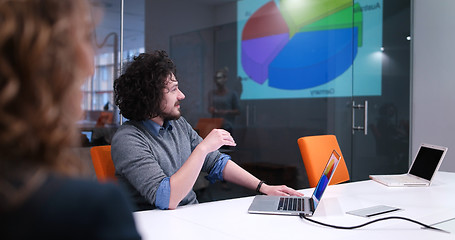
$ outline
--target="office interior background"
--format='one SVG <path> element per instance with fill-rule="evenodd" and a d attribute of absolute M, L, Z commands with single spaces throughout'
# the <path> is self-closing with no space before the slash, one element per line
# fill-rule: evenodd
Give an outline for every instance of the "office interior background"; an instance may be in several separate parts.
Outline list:
<path fill-rule="evenodd" d="M 368 179 L 369 174 L 405 173 L 421 142 L 450 147 L 441 169 L 447 171 L 455 171 L 452 134 L 455 128 L 452 123 L 455 113 L 452 109 L 455 69 L 453 43 L 455 36 L 453 32 L 455 3 L 450 0 L 427 1 L 423 0 L 364 0 L 327 2 L 327 9 L 342 2 L 351 6 L 348 15 L 348 26 L 325 25 L 319 28 L 301 20 L 296 31 L 289 18 L 302 19 L 284 12 L 287 3 L 312 1 L 193 0 L 118 0 L 99 0 L 99 10 L 103 12 L 95 33 L 97 50 L 95 75 L 83 86 L 85 118 L 80 123 L 82 133 L 86 134 L 85 149 L 97 144 L 108 144 L 119 123 L 118 111 L 113 104 L 113 81 L 132 58 L 142 52 L 162 49 L 167 51 L 176 64 L 180 87 L 187 97 L 182 103 L 182 114 L 195 129 L 200 119 L 214 117 L 209 111 L 208 95 L 216 87 L 214 76 L 218 69 L 228 69 L 226 87 L 239 95 L 239 113 L 232 122 L 232 133 L 237 143 L 237 147 L 224 149 L 235 161 L 260 178 L 272 184 L 286 184 L 297 189 L 309 186 L 297 143 L 299 137 L 328 134 L 336 135 L 352 181 Z M 347 50 L 342 56 L 352 59 L 341 71 L 334 70 L 334 77 L 309 86 L 297 86 L 288 79 L 302 77 L 299 73 L 292 74 L 293 68 L 304 69 L 297 64 L 284 62 L 287 69 L 273 68 L 280 60 L 299 59 L 292 47 L 306 53 L 313 51 L 314 46 L 296 47 L 297 37 L 310 36 L 319 31 L 328 33 L 320 48 L 327 49 L 347 43 Z M 272 14 L 288 26 L 286 45 L 271 45 L 258 50 L 271 60 L 257 64 L 258 56 L 248 55 L 257 50 L 246 42 L 248 33 L 269 37 L 275 26 L 253 22 L 254 16 Z M 105 124 L 96 124 L 102 111 L 112 113 L 112 118 Z M 348 29 L 348 39 L 342 39 L 333 32 L 338 29 Z M 260 68 L 269 65 L 269 75 L 261 75 Z M 327 11 L 324 17 L 335 17 L 334 12 Z M 313 64 L 308 67 L 313 75 L 317 70 Z M 330 57 L 324 56 L 323 61 L 330 62 Z M 283 52 L 270 52 L 275 47 Z M 263 41 L 258 37 L 251 41 Z M 324 72 L 333 72 L 327 67 Z"/>

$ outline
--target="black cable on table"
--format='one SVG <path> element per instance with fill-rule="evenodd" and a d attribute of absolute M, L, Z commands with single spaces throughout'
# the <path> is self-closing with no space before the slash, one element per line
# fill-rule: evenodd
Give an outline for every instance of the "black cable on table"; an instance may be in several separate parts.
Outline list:
<path fill-rule="evenodd" d="M 300 218 L 304 219 L 317 224 L 338 229 L 342 229 L 349 230 L 363 227 L 376 222 L 387 220 L 396 219 L 409 221 L 422 226 L 426 228 L 443 232 L 448 233 L 447 231 L 437 228 L 427 225 L 412 219 L 402 217 L 394 216 L 376 219 L 366 223 L 354 226 L 340 226 L 332 225 L 314 220 L 314 219 L 309 218 L 304 214 L 300 214 Z"/>

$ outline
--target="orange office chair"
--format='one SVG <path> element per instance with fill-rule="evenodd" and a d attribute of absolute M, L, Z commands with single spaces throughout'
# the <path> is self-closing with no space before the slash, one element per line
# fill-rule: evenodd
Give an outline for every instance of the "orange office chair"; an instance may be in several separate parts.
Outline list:
<path fill-rule="evenodd" d="M 90 151 L 93 164 L 98 181 L 102 182 L 109 181 L 116 181 L 117 179 L 115 175 L 115 169 L 111 156 L 111 146 L 109 145 L 105 145 L 103 146 L 96 146 L 91 148 Z"/>
<path fill-rule="evenodd" d="M 316 187 L 316 186 L 329 157 L 331 152 L 335 149 L 342 157 L 341 161 L 338 166 L 330 183 L 330 185 L 336 184 L 347 181 L 350 179 L 349 175 L 344 158 L 341 151 L 336 138 L 334 135 L 320 135 L 316 136 L 312 136 L 302 137 L 298 139 L 298 144 L 305 167 L 308 176 L 310 187 Z"/>
<path fill-rule="evenodd" d="M 223 127 L 224 119 L 222 118 L 200 118 L 198 121 L 196 126 L 195 129 L 202 138 L 204 138 L 214 129 L 218 129 Z"/>

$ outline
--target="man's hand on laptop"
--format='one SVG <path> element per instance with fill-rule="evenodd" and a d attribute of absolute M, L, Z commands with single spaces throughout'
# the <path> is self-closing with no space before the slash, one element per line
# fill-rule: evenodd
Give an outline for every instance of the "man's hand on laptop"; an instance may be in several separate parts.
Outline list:
<path fill-rule="evenodd" d="M 301 197 L 305 195 L 295 190 L 284 185 L 272 186 L 265 184 L 264 183 L 261 187 L 260 192 L 261 192 L 267 195 L 276 196 L 299 196 Z"/>

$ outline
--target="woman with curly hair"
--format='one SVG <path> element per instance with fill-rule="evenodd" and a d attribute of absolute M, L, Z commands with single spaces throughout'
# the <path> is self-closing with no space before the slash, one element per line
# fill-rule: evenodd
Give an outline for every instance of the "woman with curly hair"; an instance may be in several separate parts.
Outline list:
<path fill-rule="evenodd" d="M 192 189 L 198 176 L 201 171 L 208 173 L 207 177 L 209 181 L 225 180 L 268 195 L 296 195 L 301 196 L 302 194 L 286 186 L 271 186 L 258 179 L 230 160 L 230 156 L 221 153 L 217 150 L 223 145 L 232 146 L 236 144 L 230 133 L 222 129 L 213 129 L 203 140 L 181 115 L 180 103 L 186 97 L 179 88 L 175 66 L 165 51 L 155 51 L 151 53 L 144 53 L 134 58 L 123 74 L 114 83 L 114 92 L 115 100 L 122 114 L 129 120 L 118 129 L 112 140 L 112 156 L 119 181 L 130 193 L 136 204 L 138 210 L 158 208 L 163 209 L 174 209 L 178 206 L 197 203 L 196 194 Z"/>
<path fill-rule="evenodd" d="M 75 178 L 85 170 L 80 160 L 71 154 L 71 147 L 77 146 L 78 140 L 76 121 L 81 118 L 81 85 L 94 71 L 94 54 L 91 35 L 93 22 L 90 17 L 90 4 L 85 0 L 0 0 L 0 232 L 3 239 L 140 239 L 135 226 L 130 206 L 120 190 L 113 184 L 100 184 L 94 181 Z"/>

